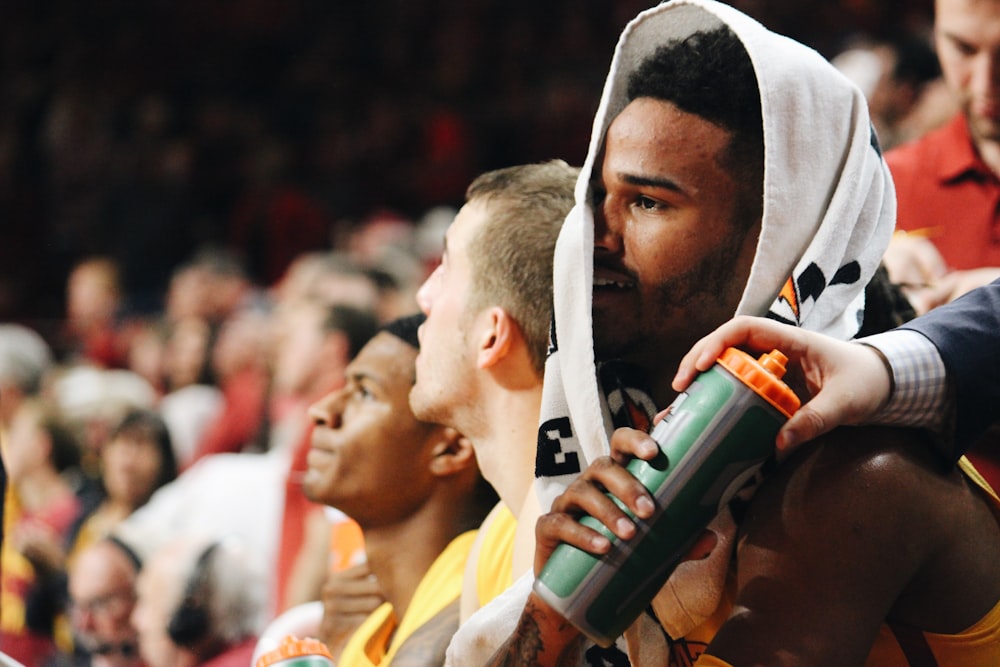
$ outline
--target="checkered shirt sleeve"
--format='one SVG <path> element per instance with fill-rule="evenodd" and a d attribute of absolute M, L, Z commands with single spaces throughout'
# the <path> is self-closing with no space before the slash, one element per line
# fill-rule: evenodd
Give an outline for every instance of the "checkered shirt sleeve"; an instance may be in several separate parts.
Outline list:
<path fill-rule="evenodd" d="M 919 332 L 907 330 L 895 330 L 862 338 L 856 341 L 874 348 L 879 351 L 892 370 L 893 388 L 888 402 L 873 418 L 871 422 L 890 425 L 929 428 L 940 435 L 947 421 L 947 412 L 950 403 L 945 366 L 934 344 Z"/>

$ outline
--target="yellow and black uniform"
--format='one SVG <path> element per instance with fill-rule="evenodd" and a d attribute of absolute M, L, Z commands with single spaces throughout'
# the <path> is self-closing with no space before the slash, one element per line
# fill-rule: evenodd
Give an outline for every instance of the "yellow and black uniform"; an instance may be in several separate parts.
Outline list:
<path fill-rule="evenodd" d="M 398 620 L 390 603 L 384 603 L 369 616 L 348 641 L 338 661 L 338 667 L 388 667 L 402 645 L 422 627 L 430 622 L 449 606 L 455 604 L 455 617 L 451 629 L 452 634 L 457 627 L 457 602 L 460 595 L 466 561 L 478 531 L 469 531 L 455 538 L 436 559 L 419 584 L 403 618 Z"/>
<path fill-rule="evenodd" d="M 517 528 L 517 520 L 511 511 L 502 502 L 499 510 L 491 514 L 492 518 L 484 529 L 479 555 L 476 564 L 476 590 L 480 608 L 484 606 L 513 584 L 513 553 L 515 533 Z"/>

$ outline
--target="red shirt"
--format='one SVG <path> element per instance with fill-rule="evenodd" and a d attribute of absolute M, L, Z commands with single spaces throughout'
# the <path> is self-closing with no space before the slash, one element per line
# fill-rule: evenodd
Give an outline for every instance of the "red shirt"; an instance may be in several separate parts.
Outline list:
<path fill-rule="evenodd" d="M 912 232 L 919 230 L 932 240 L 952 269 L 969 269 L 987 266 L 1000 266 L 1000 181 L 981 159 L 975 149 L 963 114 L 959 113 L 948 123 L 916 140 L 901 145 L 886 153 L 885 157 L 895 183 L 898 207 L 896 228 Z"/>

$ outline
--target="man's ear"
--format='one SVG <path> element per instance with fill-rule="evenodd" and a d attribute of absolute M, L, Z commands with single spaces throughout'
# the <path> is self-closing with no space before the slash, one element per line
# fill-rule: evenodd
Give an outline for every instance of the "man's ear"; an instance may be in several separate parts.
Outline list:
<path fill-rule="evenodd" d="M 490 368 L 500 361 L 510 352 L 515 339 L 519 334 L 518 326 L 511 316 L 503 308 L 496 306 L 488 309 L 484 317 L 485 323 L 480 334 L 477 356 L 477 366 L 481 369 Z"/>
<path fill-rule="evenodd" d="M 475 467 L 477 463 L 471 441 L 456 430 L 450 427 L 443 427 L 438 442 L 433 446 L 430 467 L 431 473 L 438 476 L 446 476 L 456 474 L 467 470 L 470 466 Z"/>

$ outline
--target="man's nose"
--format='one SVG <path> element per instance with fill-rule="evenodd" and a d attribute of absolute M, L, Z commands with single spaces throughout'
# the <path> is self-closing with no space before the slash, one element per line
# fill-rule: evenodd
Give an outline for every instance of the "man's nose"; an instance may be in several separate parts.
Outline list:
<path fill-rule="evenodd" d="M 992 100 L 1000 95 L 1000 58 L 1000 54 L 985 50 L 977 54 L 972 73 L 972 88 L 977 97 Z"/>
<path fill-rule="evenodd" d="M 605 200 L 595 204 L 593 208 L 594 224 L 594 241 L 595 251 L 602 251 L 610 253 L 619 253 L 622 249 L 621 222 L 618 216 L 611 212 Z"/>
<path fill-rule="evenodd" d="M 338 390 L 328 394 L 311 405 L 308 411 L 309 417 L 315 425 L 336 429 L 340 426 L 342 398 L 345 390 Z"/>
<path fill-rule="evenodd" d="M 433 299 L 432 297 L 435 283 L 438 279 L 441 270 L 439 265 L 427 278 L 417 291 L 416 298 L 417 304 L 420 309 L 425 315 L 429 315 Z"/>
<path fill-rule="evenodd" d="M 93 632 L 95 628 L 95 614 L 90 608 L 82 606 L 74 610 L 75 614 L 75 622 L 78 630 L 87 633 Z"/>

